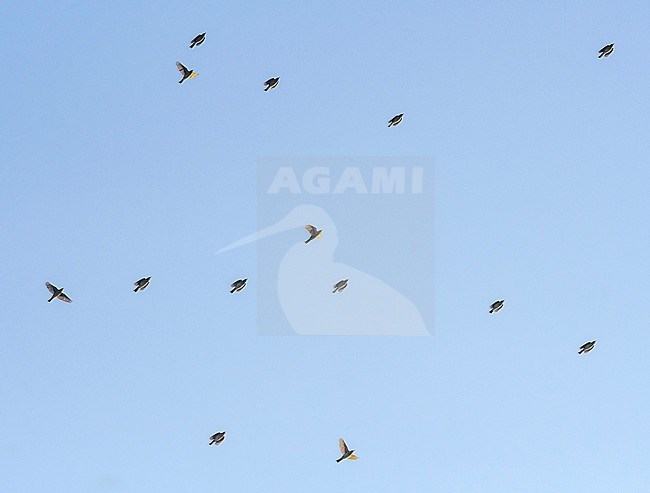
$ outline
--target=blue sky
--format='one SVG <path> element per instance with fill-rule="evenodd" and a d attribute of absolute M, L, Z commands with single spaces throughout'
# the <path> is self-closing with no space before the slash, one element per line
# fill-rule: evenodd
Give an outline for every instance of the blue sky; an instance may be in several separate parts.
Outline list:
<path fill-rule="evenodd" d="M 1 55 L 6 67 L 1 95 L 3 156 L 0 174 L 0 285 L 7 301 L 0 313 L 0 491 L 148 492 L 207 491 L 328 492 L 332 491 L 599 492 L 649 490 L 648 309 L 649 64 L 650 41 L 647 2 L 329 2 L 136 3 L 6 2 L 0 6 Z M 426 338 L 259 337 L 254 284 L 234 297 L 227 292 L 229 283 L 255 269 L 259 245 L 238 249 L 222 259 L 215 250 L 257 229 L 256 164 L 262 156 L 423 156 L 436 162 L 435 215 L 422 218 L 421 228 L 436 228 L 433 244 L 405 245 L 396 262 L 412 248 L 428 249 L 435 260 L 434 278 L 414 277 L 426 292 L 434 282 L 435 334 Z M 64 287 L 75 303 L 47 303 L 46 280 Z M 357 450 L 360 461 L 336 464 L 338 437 Z M 201 75 L 179 86 L 176 59 Z M 151 287 L 135 296 L 130 284 L 143 275 L 153 275 Z M 227 440 L 217 448 L 207 446 L 209 434 L 227 429 Z M 599 340 L 593 353 L 578 358 L 577 348 L 590 338 Z M 609 59 L 597 60 L 597 50 L 614 41 L 617 49 Z M 488 304 L 505 297 L 507 306 L 495 316 L 487 315 Z M 262 81 L 277 74 L 281 85 L 264 94 Z M 205 45 L 189 51 L 189 40 L 207 30 Z M 388 130 L 386 120 L 403 111 L 404 123 Z"/>

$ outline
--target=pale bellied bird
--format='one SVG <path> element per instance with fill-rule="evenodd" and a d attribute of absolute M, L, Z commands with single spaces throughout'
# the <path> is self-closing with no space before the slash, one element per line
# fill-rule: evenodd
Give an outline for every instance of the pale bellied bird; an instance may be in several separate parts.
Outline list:
<path fill-rule="evenodd" d="M 177 61 L 176 64 L 177 67 L 182 76 L 182 78 L 179 82 L 179 84 L 183 82 L 187 79 L 191 79 L 200 75 L 192 70 L 187 69 L 183 64 Z"/>
<path fill-rule="evenodd" d="M 306 244 L 313 240 L 322 236 L 323 232 L 322 230 L 318 230 L 317 228 L 312 225 L 307 224 L 305 228 L 311 236 L 305 241 Z"/>
<path fill-rule="evenodd" d="M 49 302 L 53 301 L 54 299 L 58 299 L 67 303 L 71 303 L 72 301 L 67 295 L 63 293 L 64 288 L 58 288 L 47 281 L 45 284 L 47 288 L 52 295 L 48 301 Z"/>
<path fill-rule="evenodd" d="M 355 450 L 350 450 L 343 439 L 341 437 L 339 440 L 339 445 L 342 456 L 338 459 L 335 461 L 338 463 L 346 459 L 353 460 L 357 460 L 358 458 L 357 456 L 353 454 Z"/>

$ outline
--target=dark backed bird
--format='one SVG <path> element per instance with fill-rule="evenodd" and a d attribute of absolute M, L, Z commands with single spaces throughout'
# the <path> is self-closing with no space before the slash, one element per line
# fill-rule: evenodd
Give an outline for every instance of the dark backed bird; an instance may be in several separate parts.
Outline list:
<path fill-rule="evenodd" d="M 194 38 L 193 39 L 190 44 L 190 49 L 191 49 L 195 46 L 199 46 L 204 42 L 206 37 L 206 33 L 205 32 L 203 33 L 198 35 Z"/>
<path fill-rule="evenodd" d="M 231 294 L 235 292 L 236 291 L 240 291 L 245 287 L 247 280 L 248 279 L 243 279 L 235 281 L 231 285 L 232 289 L 233 288 L 230 292 Z"/>
<path fill-rule="evenodd" d="M 150 283 L 151 277 L 146 277 L 140 279 L 133 284 L 137 287 L 134 290 L 134 292 L 138 292 L 140 290 L 144 290 Z"/>
<path fill-rule="evenodd" d="M 348 283 L 348 279 L 344 279 L 336 283 L 333 287 L 334 288 L 333 293 L 340 292 L 344 290 L 347 287 Z"/>
<path fill-rule="evenodd" d="M 265 87 L 264 91 L 266 92 L 267 91 L 274 88 L 278 85 L 280 78 L 278 77 L 274 77 L 276 78 L 271 78 L 269 79 L 264 83 Z"/>
<path fill-rule="evenodd" d="M 593 341 L 589 341 L 582 345 L 579 349 L 578 355 L 579 354 L 587 353 L 594 349 L 596 341 L 594 339 Z"/>
<path fill-rule="evenodd" d="M 395 116 L 388 121 L 388 127 L 395 126 L 399 124 L 402 121 L 403 117 L 404 114 L 399 114 Z"/>
<path fill-rule="evenodd" d="M 599 50 L 599 54 L 598 58 L 607 57 L 611 55 L 614 50 L 614 43 L 605 46 Z"/>
<path fill-rule="evenodd" d="M 498 300 L 491 304 L 489 309 L 489 313 L 495 313 L 502 309 L 505 300 Z"/>
<path fill-rule="evenodd" d="M 209 445 L 218 445 L 224 441 L 226 432 L 222 432 L 218 432 L 210 436 L 210 440 Z"/>

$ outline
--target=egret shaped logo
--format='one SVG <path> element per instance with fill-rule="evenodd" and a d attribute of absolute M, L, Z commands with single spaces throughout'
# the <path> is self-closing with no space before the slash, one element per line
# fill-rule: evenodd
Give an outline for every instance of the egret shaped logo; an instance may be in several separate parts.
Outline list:
<path fill-rule="evenodd" d="M 219 250 L 218 254 L 288 231 L 293 231 L 296 241 L 285 253 L 280 262 L 277 275 L 277 297 L 288 322 L 295 333 L 302 335 L 430 335 L 416 306 L 400 292 L 378 278 L 344 263 L 334 261 L 334 254 L 339 241 L 335 224 L 327 213 L 320 207 L 312 205 L 302 205 L 295 208 L 277 223 L 239 240 Z M 323 230 L 323 236 L 308 244 L 304 242 L 306 234 L 304 227 L 308 222 Z M 332 296 L 332 285 L 342 279 L 348 279 L 348 289 L 339 296 Z"/>

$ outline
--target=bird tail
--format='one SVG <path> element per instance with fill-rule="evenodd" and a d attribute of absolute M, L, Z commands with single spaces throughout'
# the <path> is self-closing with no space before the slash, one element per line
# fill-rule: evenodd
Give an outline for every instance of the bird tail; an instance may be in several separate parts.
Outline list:
<path fill-rule="evenodd" d="M 493 313 L 494 309 L 490 309 L 489 312 L 489 313 Z"/>
<path fill-rule="evenodd" d="M 582 354 L 584 351 L 584 349 L 580 349 L 580 352 L 579 350 L 578 354 Z"/>
<path fill-rule="evenodd" d="M 139 288 L 139 286 L 135 288 L 134 291 L 134 292 L 138 292 Z"/>
<path fill-rule="evenodd" d="M 180 85 L 182 83 L 184 79 L 178 82 Z"/>
<path fill-rule="evenodd" d="M 270 86 L 267 86 L 264 90 L 265 92 L 269 90 Z"/>
<path fill-rule="evenodd" d="M 190 50 L 191 49 L 195 46 L 196 43 L 192 42 L 190 46 Z"/>
<path fill-rule="evenodd" d="M 340 458 L 336 460 L 337 463 L 341 462 L 343 459 L 344 458 Z"/>
<path fill-rule="evenodd" d="M 602 54 L 601 52 L 598 58 L 602 58 L 604 54 L 604 51 Z"/>
<path fill-rule="evenodd" d="M 235 292 L 236 288 L 234 288 L 231 290 L 230 291 L 231 294 Z"/>

